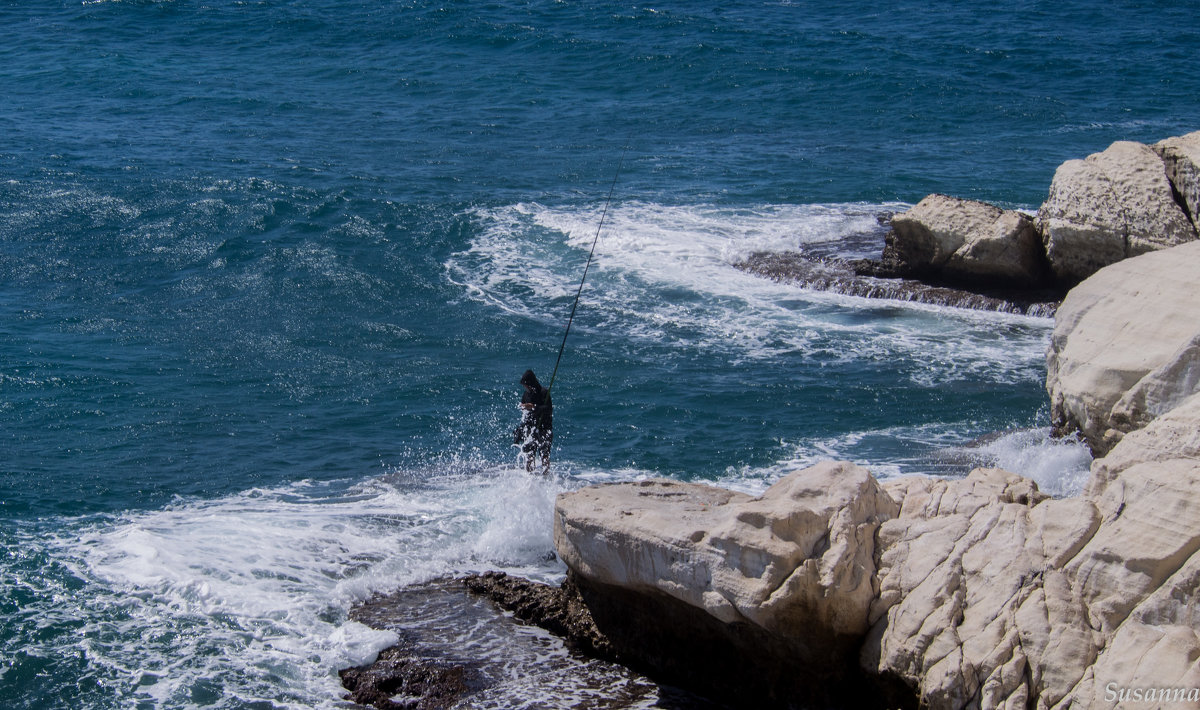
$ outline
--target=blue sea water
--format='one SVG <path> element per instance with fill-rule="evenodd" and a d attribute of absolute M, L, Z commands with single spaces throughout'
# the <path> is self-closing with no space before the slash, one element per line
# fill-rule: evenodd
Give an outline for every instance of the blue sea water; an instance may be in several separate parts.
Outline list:
<path fill-rule="evenodd" d="M 902 474 L 962 475 L 947 454 L 985 437 L 973 457 L 1033 476 L 1058 495 L 1077 490 L 1089 462 L 1080 445 L 1049 439 L 1043 361 L 1051 320 L 846 297 L 771 283 L 733 268 L 748 253 L 816 245 L 866 257 L 883 245 L 879 219 L 936 191 L 1034 210 L 1059 164 L 1125 139 L 1152 142 L 1200 128 L 1200 77 L 1188 69 L 1200 47 L 1193 6 L 1175 2 L 658 2 L 472 2 L 287 0 L 0 1 L 0 706 L 15 708 L 342 708 L 336 669 L 363 662 L 396 637 L 346 620 L 350 604 L 376 592 L 472 570 L 499 568 L 553 581 L 563 569 L 546 559 L 554 494 L 589 483 L 663 476 L 760 491 L 786 472 L 823 458 L 854 459 L 884 478 Z M 593 238 L 600 238 L 555 385 L 555 477 L 527 478 L 510 444 L 522 371 L 532 367 L 547 382 Z M 514 685 L 512 706 L 555 701 Z"/>

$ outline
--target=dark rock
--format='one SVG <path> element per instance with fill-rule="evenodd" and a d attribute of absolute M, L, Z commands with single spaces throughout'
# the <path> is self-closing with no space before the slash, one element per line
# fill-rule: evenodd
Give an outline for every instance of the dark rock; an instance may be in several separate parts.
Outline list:
<path fill-rule="evenodd" d="M 462 664 L 435 661 L 414 655 L 400 645 L 383 650 L 375 662 L 364 667 L 342 670 L 339 674 L 344 687 L 351 692 L 348 698 L 354 702 L 384 710 L 439 710 L 453 706 L 470 688 L 468 681 L 470 670 Z"/>
<path fill-rule="evenodd" d="M 750 623 L 724 623 L 700 609 L 659 593 L 645 593 L 578 580 L 573 582 L 590 610 L 600 631 L 608 637 L 627 665 L 663 682 L 672 683 L 738 707 L 790 710 L 835 707 L 876 708 L 915 708 L 915 693 L 896 679 L 865 675 L 857 660 L 859 639 L 814 636 L 784 639 Z M 803 660 L 820 657 L 821 664 Z"/>
<path fill-rule="evenodd" d="M 679 687 L 664 685 L 612 659 L 618 655 L 591 621 L 590 613 L 571 583 L 556 587 L 494 572 L 457 579 L 435 580 L 371 597 L 351 608 L 349 617 L 373 628 L 391 630 L 401 638 L 398 644 L 382 652 L 374 663 L 340 672 L 344 686 L 352 693 L 346 698 L 364 705 L 391 710 L 454 707 L 490 708 L 521 707 L 555 708 L 582 707 L 603 710 L 652 706 L 672 710 L 721 710 L 725 707 Z M 555 636 L 518 629 L 526 624 L 541 626 Z"/>
<path fill-rule="evenodd" d="M 783 252 L 755 252 L 734 267 L 783 283 L 791 283 L 802 287 L 860 297 L 896 300 L 972 309 L 1052 317 L 1063 294 L 1053 289 L 1002 289 L 982 285 L 977 291 L 897 277 L 901 268 L 893 263 L 863 259 L 848 262 L 828 257 L 816 259 L 800 251 Z"/>
<path fill-rule="evenodd" d="M 471 593 L 485 597 L 520 620 L 543 628 L 563 638 L 570 647 L 590 656 L 607 660 L 618 660 L 615 652 L 608 640 L 596 627 L 590 611 L 583 601 L 572 579 L 568 578 L 560 588 L 511 576 L 501 572 L 487 572 L 462 578 L 462 583 Z"/>

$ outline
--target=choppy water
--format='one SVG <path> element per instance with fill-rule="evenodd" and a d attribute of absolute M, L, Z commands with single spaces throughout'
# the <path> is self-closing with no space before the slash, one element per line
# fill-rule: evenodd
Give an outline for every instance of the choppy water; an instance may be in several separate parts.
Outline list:
<path fill-rule="evenodd" d="M 373 592 L 475 569 L 500 568 L 551 581 L 563 571 L 545 560 L 553 495 L 592 482 L 666 476 L 759 491 L 792 468 L 829 457 L 857 460 L 884 477 L 908 473 L 958 475 L 981 460 L 1030 474 L 1060 495 L 1078 489 L 1088 461 L 1078 445 L 1048 440 L 1043 361 L 1050 320 L 815 294 L 756 278 L 731 266 L 752 251 L 809 246 L 860 257 L 878 218 L 936 191 L 1029 209 L 1041 202 L 1056 165 L 1125 138 L 1150 142 L 1200 128 L 1200 79 L 1184 68 L 1200 45 L 1191 9 L 1177 3 L 836 3 L 406 2 L 113 0 L 0 4 L 0 706 L 19 708 L 299 708 L 340 706 L 336 669 L 365 661 L 394 638 L 346 620 L 349 605 Z M 555 479 L 533 481 L 517 471 L 509 442 L 523 369 L 547 376 L 623 148 L 628 149 L 556 385 Z M 959 447 L 1007 431 L 968 456 Z"/>

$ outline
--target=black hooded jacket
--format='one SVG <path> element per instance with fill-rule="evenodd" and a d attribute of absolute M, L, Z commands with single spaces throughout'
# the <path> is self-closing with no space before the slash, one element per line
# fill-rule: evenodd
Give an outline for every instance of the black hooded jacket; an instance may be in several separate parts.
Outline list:
<path fill-rule="evenodd" d="M 521 384 L 527 388 L 522 396 L 521 404 L 534 404 L 533 409 L 527 412 L 522 423 L 522 428 L 528 428 L 540 432 L 548 432 L 552 429 L 553 405 L 549 393 L 538 381 L 532 370 L 527 370 L 521 378 Z"/>

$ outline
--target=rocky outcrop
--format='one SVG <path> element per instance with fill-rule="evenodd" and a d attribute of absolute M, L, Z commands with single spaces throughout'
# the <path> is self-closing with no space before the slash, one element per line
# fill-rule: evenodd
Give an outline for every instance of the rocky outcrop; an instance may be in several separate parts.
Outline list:
<path fill-rule="evenodd" d="M 1098 455 L 1105 453 L 1125 433 L 1142 427 L 1200 389 L 1200 287 L 1196 282 L 1200 269 L 1200 241 L 1120 262 L 1101 271 L 1070 292 L 1059 309 L 1047 359 L 1047 388 L 1050 395 L 1053 421 L 1062 431 L 1080 431 Z"/>
<path fill-rule="evenodd" d="M 556 510 L 556 539 L 589 603 L 608 608 L 596 621 L 617 646 L 636 656 L 647 645 L 656 659 L 721 659 L 691 675 L 670 669 L 672 680 L 730 697 L 758 693 L 753 703 L 773 708 L 818 701 L 812 689 L 823 688 L 842 701 L 872 686 L 867 702 L 906 704 L 891 682 L 903 680 L 912 701 L 929 708 L 1102 707 L 1109 688 L 1193 688 L 1200 698 L 1200 615 L 1192 601 L 1200 575 L 1200 520 L 1187 513 L 1200 505 L 1200 397 L 1121 443 L 1110 463 L 1100 466 L 1087 497 L 1049 501 L 1030 480 L 996 469 L 978 469 L 962 480 L 913 478 L 889 485 L 887 495 L 850 464 L 827 464 L 788 475 L 777 486 L 805 495 L 731 498 L 706 511 L 706 502 L 723 497 L 717 488 L 663 481 L 607 486 L 562 496 Z M 815 493 L 830 485 L 844 504 L 820 515 Z M 866 677 L 849 671 L 854 648 Z M 1184 444 L 1173 438 L 1177 431 L 1190 432 Z M 862 483 L 842 485 L 838 473 Z"/>
<path fill-rule="evenodd" d="M 1044 240 L 1047 257 L 1055 274 L 1061 281 L 1080 281 L 1106 265 L 1150 251 L 1177 245 L 1196 239 L 1196 228 L 1175 198 L 1176 192 L 1169 180 L 1163 158 L 1147 145 L 1129 141 L 1117 141 L 1104 151 L 1080 160 L 1070 160 L 1059 167 L 1052 181 L 1047 199 L 1038 211 L 1038 221 Z"/>
<path fill-rule="evenodd" d="M 398 643 L 382 652 L 372 663 L 338 672 L 351 702 L 384 710 L 437 710 L 448 708 L 672 707 L 705 710 L 718 707 L 677 687 L 665 687 L 619 663 L 610 661 L 612 650 L 592 622 L 590 612 L 570 583 L 553 586 L 494 572 L 457 579 L 441 579 L 410 585 L 388 594 L 375 595 L 352 606 L 350 619 L 395 636 Z M 535 624 L 565 638 L 563 645 L 541 633 L 529 633 L 528 624 Z"/>
<path fill-rule="evenodd" d="M 1113 707 L 1105 698 L 1109 688 L 1186 689 L 1189 703 L 1161 703 L 1159 707 L 1197 707 L 1200 700 L 1200 613 L 1194 599 L 1200 584 L 1200 519 L 1194 514 L 1200 501 L 1200 397 L 1193 396 L 1143 429 L 1126 436 L 1107 457 L 1097 461 L 1084 499 L 1094 504 L 1102 522 L 1096 533 L 1066 567 L 1092 627 L 1104 641 L 1094 662 L 1071 693 L 1079 707 Z"/>
<path fill-rule="evenodd" d="M 1069 583 L 1058 570 L 1094 531 L 1099 521 L 1090 505 L 1076 501 L 1047 502 L 1030 481 L 1000 470 L 978 469 L 962 480 L 913 479 L 892 488 L 903 501 L 902 513 L 881 528 L 880 596 L 872 612 L 873 632 L 863 648 L 863 664 L 881 672 L 894 671 L 918 689 L 924 705 L 941 708 L 1027 706 L 1039 696 L 1052 705 L 1068 693 L 1096 653 L 1093 635 L 1083 622 L 1081 610 L 1069 603 Z"/>
<path fill-rule="evenodd" d="M 998 469 L 976 469 L 963 479 L 907 478 L 880 484 L 858 465 L 830 462 L 789 474 L 759 498 L 694 484 L 654 481 L 590 488 L 560 496 L 555 511 L 555 544 L 602 631 L 620 649 L 654 648 L 640 658 L 644 668 L 731 698 L 752 694 L 755 705 L 778 707 L 840 699 L 843 705 L 918 705 L 929 708 L 1096 708 L 1134 701 L 1149 707 L 1200 706 L 1200 521 L 1200 294 L 1193 277 L 1200 272 L 1200 242 L 1145 255 L 1105 268 L 1072 291 L 1063 304 L 1048 360 L 1055 408 L 1103 446 L 1082 496 L 1051 500 L 1026 478 Z M 693 673 L 670 664 L 673 657 L 685 658 Z M 721 658 L 719 664 L 702 665 L 702 656 Z M 813 687 L 833 692 L 822 699 Z"/>
<path fill-rule="evenodd" d="M 569 646 L 593 657 L 611 660 L 620 660 L 616 651 L 596 627 L 590 611 L 570 578 L 558 587 L 534 582 L 500 572 L 488 572 L 466 576 L 460 581 L 473 594 L 488 598 L 500 608 L 513 614 L 515 618 L 551 631 L 564 639 Z"/>
<path fill-rule="evenodd" d="M 444 710 L 455 705 L 461 697 L 468 693 L 470 672 L 466 665 L 422 658 L 408 652 L 401 645 L 386 648 L 371 665 L 360 668 L 345 669 L 339 672 L 343 686 L 350 692 L 346 698 L 361 706 L 368 706 L 383 710 Z M 397 697 L 409 699 L 404 702 L 394 701 Z"/>
<path fill-rule="evenodd" d="M 928 196 L 911 209 L 892 218 L 893 233 L 888 239 L 882 258 L 884 263 L 893 265 L 898 273 L 918 278 L 933 278 L 955 283 L 1001 285 L 1013 287 L 1035 288 L 1046 284 L 1047 264 L 1041 245 L 1041 239 L 1031 216 L 1012 210 L 1004 210 L 983 202 L 934 194 Z"/>
<path fill-rule="evenodd" d="M 1194 225 L 1200 230 L 1200 162 L 1200 131 L 1180 137 L 1169 138 L 1152 146 L 1154 150 L 1163 160 L 1167 176 L 1180 202 Z"/>
<path fill-rule="evenodd" d="M 936 285 L 913 278 L 900 277 L 895 269 L 870 260 L 846 261 L 829 257 L 815 257 L 800 251 L 756 252 L 732 264 L 735 268 L 783 283 L 852 296 L 921 303 L 967 309 L 1032 315 L 1046 317 L 1052 316 L 1063 294 L 1052 288 L 1040 289 L 996 286 L 991 282 L 977 282 L 970 288 Z"/>
<path fill-rule="evenodd" d="M 718 696 L 771 708 L 852 698 L 874 703 L 890 696 L 887 682 L 865 682 L 856 660 L 860 639 L 867 633 L 874 590 L 874 537 L 880 523 L 896 514 L 898 507 L 864 468 L 844 463 L 827 463 L 785 478 L 758 498 L 702 485 L 662 480 L 594 487 L 560 495 L 556 504 L 554 544 L 592 610 L 597 625 L 630 662 L 670 680 Z"/>
<path fill-rule="evenodd" d="M 809 469 L 806 476 L 785 478 L 758 498 L 695 485 L 661 480 L 608 488 L 593 488 L 561 496 L 556 508 L 555 541 L 565 563 L 592 582 L 648 590 L 681 600 L 724 622 L 748 622 L 785 636 L 820 631 L 829 638 L 861 634 L 867 629 L 867 612 L 874 595 L 872 587 L 872 540 L 879 523 L 895 514 L 895 504 L 865 469 L 853 465 L 828 463 Z"/>
<path fill-rule="evenodd" d="M 1122 140 L 1085 159 L 1067 161 L 1056 170 L 1047 198 L 1034 216 L 981 202 L 932 193 L 905 212 L 879 218 L 890 223 L 880 258 L 846 262 L 809 253 L 808 245 L 796 251 L 754 254 L 733 265 L 744 270 L 808 288 L 866 297 L 916 301 L 961 307 L 1049 315 L 1064 292 L 1103 267 L 1134 256 L 1187 243 L 1200 235 L 1200 132 L 1166 139 L 1152 146 Z"/>

